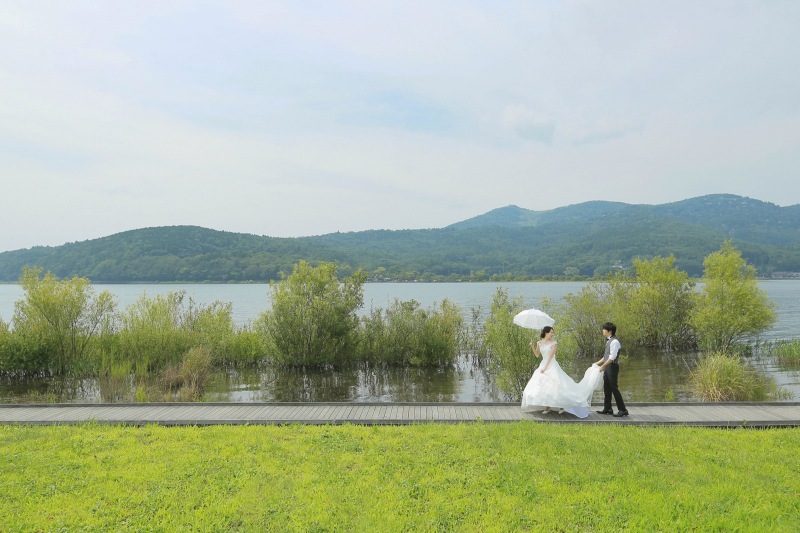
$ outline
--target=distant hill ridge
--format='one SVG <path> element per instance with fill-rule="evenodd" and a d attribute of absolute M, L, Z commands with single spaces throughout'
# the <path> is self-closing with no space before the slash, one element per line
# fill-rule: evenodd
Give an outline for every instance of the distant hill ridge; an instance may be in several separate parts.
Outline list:
<path fill-rule="evenodd" d="M 701 275 L 703 259 L 729 237 L 763 276 L 776 271 L 800 271 L 800 205 L 784 207 L 750 198 L 727 194 L 716 194 L 659 205 L 645 205 L 597 200 L 543 211 L 534 211 L 511 205 L 438 229 L 410 230 L 374 230 L 295 238 L 279 238 L 221 231 L 194 226 L 177 226 L 136 229 L 88 241 L 0 253 L 0 281 L 16 281 L 24 266 L 39 266 L 60 277 L 83 276 L 95 282 L 228 282 L 265 281 L 277 279 L 299 261 L 337 261 L 343 274 L 361 267 L 377 280 L 456 280 L 552 278 L 565 275 L 598 276 L 630 264 L 634 258 L 675 255 L 677 266 L 695 277 Z"/>

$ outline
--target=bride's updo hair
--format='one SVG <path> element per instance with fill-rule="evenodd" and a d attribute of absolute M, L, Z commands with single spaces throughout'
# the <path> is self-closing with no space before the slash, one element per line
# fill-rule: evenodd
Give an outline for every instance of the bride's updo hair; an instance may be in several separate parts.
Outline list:
<path fill-rule="evenodd" d="M 545 337 L 547 333 L 554 330 L 554 328 L 550 326 L 545 326 L 542 330 L 540 336 L 540 338 L 544 338 Z"/>

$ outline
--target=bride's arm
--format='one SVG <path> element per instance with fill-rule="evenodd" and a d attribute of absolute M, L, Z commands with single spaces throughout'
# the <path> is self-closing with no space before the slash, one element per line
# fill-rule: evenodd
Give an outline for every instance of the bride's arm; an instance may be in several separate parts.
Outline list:
<path fill-rule="evenodd" d="M 535 356 L 537 357 L 541 357 L 541 355 L 538 342 L 534 343 L 533 339 L 532 341 L 531 339 L 530 345 Z"/>

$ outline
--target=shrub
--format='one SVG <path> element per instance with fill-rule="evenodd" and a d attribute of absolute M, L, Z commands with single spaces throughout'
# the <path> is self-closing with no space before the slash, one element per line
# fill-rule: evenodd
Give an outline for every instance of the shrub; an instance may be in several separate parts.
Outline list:
<path fill-rule="evenodd" d="M 628 287 L 626 302 L 614 301 L 614 311 L 622 313 L 622 318 L 616 322 L 623 330 L 628 341 L 637 345 L 669 350 L 694 348 L 695 342 L 692 330 L 686 319 L 692 308 L 694 293 L 694 283 L 690 281 L 686 273 L 675 268 L 675 257 L 662 258 L 658 256 L 649 261 L 634 259 L 635 276 L 631 279 L 620 282 Z M 623 291 L 613 290 L 618 294 Z"/>
<path fill-rule="evenodd" d="M 558 313 L 560 334 L 573 340 L 578 354 L 596 356 L 602 349 L 602 338 L 600 332 L 603 323 L 610 320 L 616 324 L 620 333 L 628 344 L 669 350 L 695 348 L 695 338 L 687 319 L 693 305 L 694 285 L 688 278 L 687 274 L 676 269 L 674 265 L 674 257 L 663 258 L 658 256 L 650 260 L 634 260 L 634 276 L 619 274 L 609 277 L 606 282 L 589 284 L 576 294 L 566 295 L 564 310 Z"/>
<path fill-rule="evenodd" d="M 533 354 L 529 342 L 538 339 L 536 332 L 522 328 L 513 324 L 513 316 L 523 308 L 523 301 L 521 296 L 510 301 L 507 290 L 500 288 L 494 293 L 490 313 L 485 322 L 484 329 L 486 336 L 485 341 L 490 365 L 496 376 L 496 383 L 500 391 L 513 398 L 520 398 L 523 391 L 538 362 Z"/>
<path fill-rule="evenodd" d="M 777 389 L 752 369 L 747 367 L 746 363 L 741 357 L 733 356 L 723 352 L 715 352 L 702 357 L 697 365 L 690 375 L 690 381 L 694 389 L 704 401 L 718 402 L 735 401 L 762 401 L 775 398 L 786 398 L 786 393 Z"/>
<path fill-rule="evenodd" d="M 13 321 L 15 334 L 21 335 L 24 341 L 33 341 L 35 345 L 44 342 L 53 350 L 53 357 L 46 360 L 49 366 L 37 369 L 43 372 L 51 371 L 57 374 L 66 374 L 76 364 L 80 364 L 93 337 L 102 334 L 109 325 L 117 303 L 109 291 L 104 291 L 96 296 L 88 279 L 76 277 L 68 280 L 60 280 L 48 272 L 42 276 L 42 269 L 25 267 L 19 281 L 25 293 L 24 300 L 16 302 Z M 32 360 L 19 360 L 14 363 L 28 370 L 46 361 L 39 357 L 38 349 L 17 351 L 17 357 L 31 355 Z"/>
<path fill-rule="evenodd" d="M 402 301 L 396 299 L 385 313 L 380 309 L 373 309 L 368 316 L 362 318 L 358 338 L 358 358 L 363 361 L 376 362 L 399 366 L 403 365 L 418 366 L 444 366 L 454 363 L 458 356 L 459 336 L 463 321 L 460 310 L 449 300 L 443 301 L 438 308 L 423 309 L 416 300 Z"/>
<path fill-rule="evenodd" d="M 49 374 L 51 369 L 56 366 L 55 347 L 51 340 L 35 331 L 23 332 L 9 331 L 0 332 L 0 373 L 22 375 Z"/>
<path fill-rule="evenodd" d="M 602 352 L 602 337 L 601 333 L 602 325 L 613 317 L 620 329 L 622 325 L 612 312 L 612 296 L 611 287 L 604 283 L 590 283 L 584 287 L 576 294 L 569 294 L 564 299 L 564 310 L 558 314 L 558 332 L 560 340 L 569 335 L 574 346 L 576 355 L 589 355 L 594 356 Z"/>
<path fill-rule="evenodd" d="M 297 366 L 338 366 L 348 362 L 352 356 L 359 319 L 356 312 L 363 304 L 363 286 L 366 276 L 359 270 L 339 283 L 333 263 L 322 263 L 315 268 L 303 261 L 295 266 L 291 275 L 272 285 L 272 309 L 262 314 L 255 325 L 265 337 L 264 344 L 274 350 L 271 355 L 276 363 Z"/>

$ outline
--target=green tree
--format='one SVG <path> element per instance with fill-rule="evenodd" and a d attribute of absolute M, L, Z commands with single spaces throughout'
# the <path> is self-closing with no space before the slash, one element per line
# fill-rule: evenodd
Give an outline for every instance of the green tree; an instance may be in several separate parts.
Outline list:
<path fill-rule="evenodd" d="M 291 275 L 271 284 L 272 290 L 272 308 L 260 317 L 258 323 L 260 328 L 268 338 L 266 344 L 274 349 L 274 360 L 279 363 L 301 366 L 317 366 L 340 365 L 348 361 L 351 355 L 359 322 L 357 311 L 363 304 L 363 285 L 367 277 L 361 270 L 357 271 L 340 282 L 335 273 L 336 267 L 335 263 L 322 263 L 316 268 L 302 261 L 294 267 Z"/>
<path fill-rule="evenodd" d="M 560 335 L 574 342 L 577 355 L 596 355 L 602 348 L 602 338 L 600 332 L 602 324 L 609 320 L 615 323 L 625 342 L 634 345 L 670 349 L 693 347 L 695 340 L 688 319 L 693 304 L 694 286 L 686 273 L 675 268 L 675 257 L 656 257 L 651 260 L 634 260 L 631 276 L 622 272 L 609 276 L 605 282 L 592 282 L 576 294 L 568 294 L 564 300 L 564 311 L 559 313 Z"/>
<path fill-rule="evenodd" d="M 506 289 L 498 288 L 493 297 L 490 314 L 484 323 L 485 343 L 491 365 L 496 377 L 496 382 L 499 389 L 507 395 L 514 398 L 520 398 L 527 382 L 536 366 L 537 362 L 529 344 L 531 340 L 536 340 L 536 333 L 513 324 L 513 316 L 523 309 L 523 301 L 521 296 L 510 300 Z"/>
<path fill-rule="evenodd" d="M 688 319 L 697 334 L 700 345 L 707 350 L 726 351 L 737 344 L 751 340 L 774 324 L 776 317 L 772 302 L 768 298 L 765 292 L 758 287 L 755 268 L 747 264 L 739 252 L 728 239 L 719 250 L 706 257 L 704 264 L 705 274 L 701 291 L 697 294 L 694 307 Z"/>
<path fill-rule="evenodd" d="M 96 296 L 88 279 L 76 277 L 68 280 L 60 280 L 50 273 L 42 274 L 42 269 L 25 267 L 19 282 L 25 293 L 24 299 L 16 302 L 13 322 L 15 332 L 21 335 L 42 340 L 53 348 L 55 360 L 50 362 L 53 368 L 41 370 L 51 370 L 58 374 L 64 374 L 69 370 L 70 366 L 80 362 L 94 336 L 110 327 L 116 306 L 116 302 L 110 292 L 104 291 Z"/>
<path fill-rule="evenodd" d="M 692 309 L 694 293 L 694 283 L 689 280 L 688 274 L 675 268 L 675 256 L 663 258 L 658 256 L 650 260 L 635 259 L 633 263 L 635 273 L 625 306 L 627 323 L 623 324 L 625 334 L 629 341 L 639 345 L 664 349 L 688 348 L 694 345 L 694 338 L 688 319 Z M 615 305 L 615 309 L 620 309 L 622 305 Z"/>
<path fill-rule="evenodd" d="M 574 347 L 577 356 L 597 355 L 602 349 L 602 339 L 601 332 L 602 324 L 609 320 L 619 321 L 613 311 L 613 303 L 615 296 L 609 283 L 592 282 L 586 285 L 576 294 L 570 293 L 564 299 L 563 310 L 557 313 L 557 321 L 560 347 L 559 352 L 564 353 L 564 347 L 562 343 L 568 336 L 570 345 Z M 616 300 L 621 298 L 618 294 Z"/>

